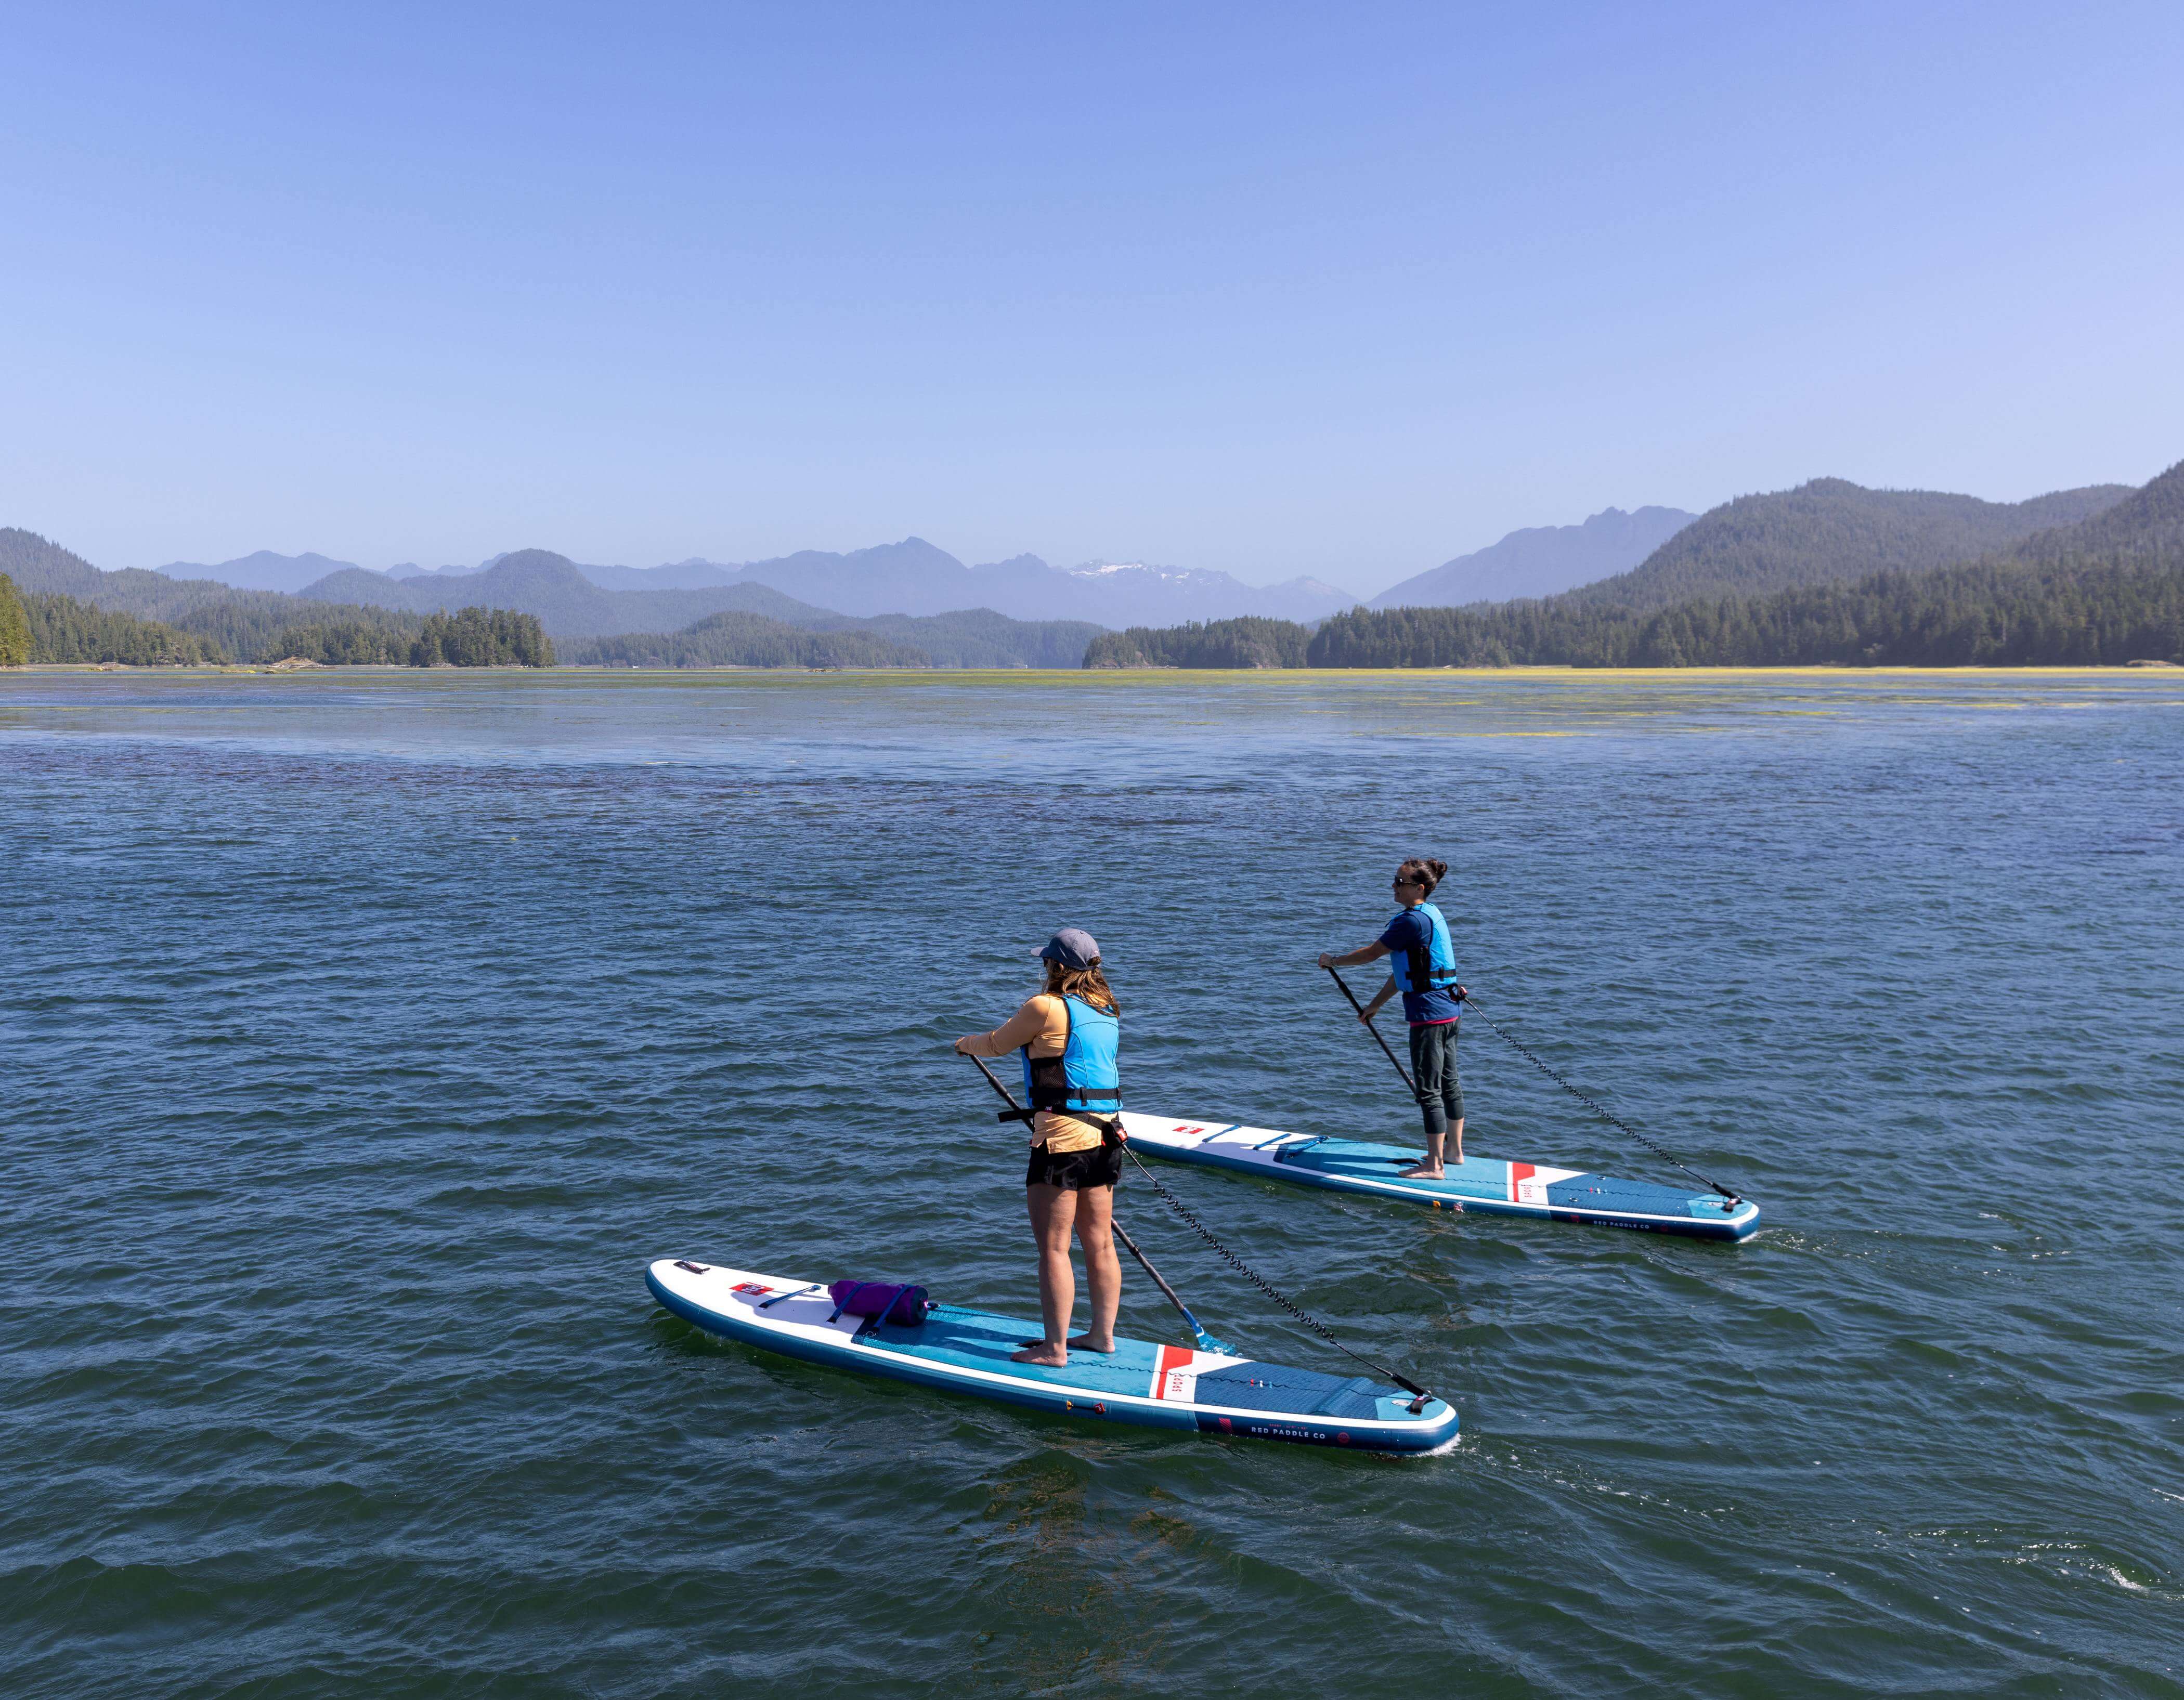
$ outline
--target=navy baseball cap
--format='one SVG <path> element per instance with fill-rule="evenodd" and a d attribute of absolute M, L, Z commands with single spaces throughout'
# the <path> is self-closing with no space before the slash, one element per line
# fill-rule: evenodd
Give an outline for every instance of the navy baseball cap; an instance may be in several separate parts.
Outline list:
<path fill-rule="evenodd" d="M 1097 966 L 1100 959 L 1099 946 L 1090 934 L 1079 928 L 1066 927 L 1058 931 L 1038 954 L 1041 958 L 1071 969 L 1082 969 Z"/>

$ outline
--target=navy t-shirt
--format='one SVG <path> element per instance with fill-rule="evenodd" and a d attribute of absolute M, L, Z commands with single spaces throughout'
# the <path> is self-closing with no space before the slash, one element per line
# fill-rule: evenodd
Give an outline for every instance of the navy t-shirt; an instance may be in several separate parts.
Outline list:
<path fill-rule="evenodd" d="M 1429 963 L 1432 958 L 1433 932 L 1432 925 L 1420 909 L 1406 908 L 1397 914 L 1377 942 L 1399 957 L 1415 947 L 1424 952 Z M 1431 1025 L 1459 1019 L 1460 1007 L 1451 988 L 1402 992 L 1405 1019 L 1411 1025 Z"/>

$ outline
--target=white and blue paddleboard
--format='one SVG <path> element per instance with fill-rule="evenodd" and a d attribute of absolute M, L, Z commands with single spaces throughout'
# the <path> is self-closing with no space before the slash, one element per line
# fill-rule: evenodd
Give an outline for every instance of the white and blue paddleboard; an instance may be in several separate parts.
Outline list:
<path fill-rule="evenodd" d="M 1469 1156 L 1440 1179 L 1401 1179 L 1400 1172 L 1421 1160 L 1419 1149 L 1267 1130 L 1219 1121 L 1189 1121 L 1127 1112 L 1123 1117 L 1131 1147 L 1142 1154 L 1225 1169 L 1309 1186 L 1398 1199 L 1433 1207 L 1733 1241 L 1750 1236 L 1759 1225 L 1759 1208 L 1750 1201 L 1540 1164 Z"/>
<path fill-rule="evenodd" d="M 1074 1353 L 1065 1369 L 1015 1363 L 1010 1355 L 1039 1329 L 1021 1320 L 946 1304 L 937 1305 L 918 1325 L 834 1314 L 824 1286 L 685 1260 L 660 1260 L 648 1267 L 646 1285 L 666 1309 L 703 1330 L 800 1359 L 1056 1414 L 1215 1436 L 1234 1436 L 1384 1452 L 1424 1452 L 1454 1441 L 1460 1427 L 1457 1411 L 1436 1397 L 1413 1411 L 1412 1395 L 1369 1381 L 1119 1337 L 1113 1355 Z"/>

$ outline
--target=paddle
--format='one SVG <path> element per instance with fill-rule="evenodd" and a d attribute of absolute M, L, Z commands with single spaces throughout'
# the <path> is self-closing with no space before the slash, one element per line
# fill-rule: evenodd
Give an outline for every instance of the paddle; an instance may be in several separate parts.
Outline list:
<path fill-rule="evenodd" d="M 1426 1102 L 1412 1078 L 1376 1027 L 1367 1016 L 1363 1007 L 1337 969 L 1329 964 L 1326 969 L 1395 1069 L 1416 1102 L 1422 1105 Z"/>
<path fill-rule="evenodd" d="M 1222 1355 L 1238 1356 L 1234 1349 L 1206 1331 L 1183 1300 L 1156 1270 L 1119 1221 L 1111 1218 L 1111 1225 L 1115 1234 L 1184 1320 L 1201 1351 Z M 1022 1121 L 1029 1125 L 1035 1113 L 1019 1106 L 1008 1089 L 982 1058 L 967 1053 L 958 1053 L 970 1057 L 991 1086 L 1011 1108 L 996 1114 L 997 1121 Z"/>

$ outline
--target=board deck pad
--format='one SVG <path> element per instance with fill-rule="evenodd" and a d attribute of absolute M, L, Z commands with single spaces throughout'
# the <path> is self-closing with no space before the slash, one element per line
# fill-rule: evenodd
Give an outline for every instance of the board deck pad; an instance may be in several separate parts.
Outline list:
<path fill-rule="evenodd" d="M 836 1319 L 824 1286 L 685 1260 L 659 1260 L 647 1269 L 647 1286 L 666 1309 L 706 1331 L 800 1358 L 1060 1414 L 1217 1436 L 1240 1436 L 1377 1451 L 1420 1452 L 1446 1445 L 1459 1431 L 1457 1411 L 1436 1397 L 1413 1414 L 1411 1394 L 1362 1376 L 1345 1376 L 1119 1336 L 1113 1355 L 1076 1352 L 1061 1369 L 1015 1363 L 1010 1355 L 1039 1331 L 1038 1324 L 944 1303 L 931 1309 L 922 1325 L 843 1315 Z"/>
<path fill-rule="evenodd" d="M 1175 1119 L 1132 1112 L 1122 1117 L 1132 1147 L 1142 1154 L 1222 1168 L 1321 1188 L 1379 1196 L 1441 1208 L 1727 1240 L 1742 1239 L 1758 1229 L 1760 1211 L 1747 1199 L 1733 1206 L 1719 1194 L 1468 1153 L 1462 1164 L 1450 1164 L 1440 1180 L 1400 1178 L 1423 1154 L 1419 1148 L 1284 1132 L 1219 1121 Z"/>

